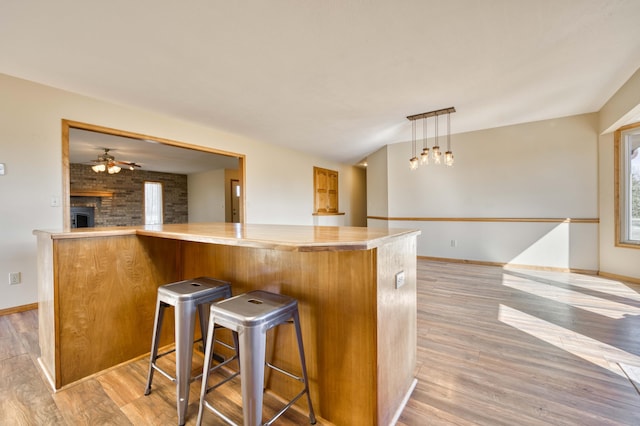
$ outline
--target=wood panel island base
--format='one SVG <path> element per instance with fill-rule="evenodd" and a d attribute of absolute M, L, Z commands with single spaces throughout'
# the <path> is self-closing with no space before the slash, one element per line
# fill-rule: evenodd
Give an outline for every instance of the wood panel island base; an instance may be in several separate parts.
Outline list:
<path fill-rule="evenodd" d="M 312 399 L 317 415 L 336 425 L 389 425 L 402 409 L 405 400 L 415 384 L 414 373 L 416 362 L 416 238 L 420 231 L 367 228 L 261 225 L 213 223 L 117 228 L 83 228 L 66 232 L 34 231 L 38 241 L 40 363 L 55 389 L 149 352 L 150 348 L 157 288 L 163 284 L 204 275 L 230 281 L 234 295 L 257 289 L 286 294 L 298 299 Z M 285 329 L 270 336 L 271 351 L 267 354 L 276 364 L 295 370 L 299 365 L 294 334 Z M 266 387 L 281 395 L 294 395 L 298 387 L 277 375 L 267 376 Z M 172 330 L 165 330 L 162 345 L 173 342 Z M 404 273 L 404 284 L 398 280 L 398 273 Z M 301 400 L 297 403 L 305 410 L 307 404 Z"/>

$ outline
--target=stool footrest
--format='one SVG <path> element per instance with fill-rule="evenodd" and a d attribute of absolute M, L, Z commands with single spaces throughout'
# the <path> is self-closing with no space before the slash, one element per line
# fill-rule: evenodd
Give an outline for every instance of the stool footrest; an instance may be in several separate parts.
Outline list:
<path fill-rule="evenodd" d="M 293 379 L 301 382 L 304 383 L 304 378 L 293 374 L 274 365 L 268 362 L 264 363 L 270 368 L 283 374 Z"/>
<path fill-rule="evenodd" d="M 174 383 L 176 383 L 177 379 L 158 366 L 156 365 L 155 361 L 151 363 L 151 368 L 160 373 Z M 223 365 L 224 365 L 237 358 L 237 355 L 234 355 L 233 357 L 223 361 L 221 363 L 210 369 L 210 372 L 214 370 Z M 155 360 L 175 352 L 175 348 L 174 348 L 156 356 Z M 229 345 L 224 342 L 215 339 L 215 343 L 219 344 L 230 349 L 235 349 Z M 202 377 L 202 373 L 199 374 L 190 378 L 190 382 L 196 381 Z M 215 359 L 223 357 L 217 355 L 213 352 L 212 357 Z M 194 341 L 194 344 L 204 341 L 201 338 Z M 283 371 L 285 374 L 287 373 Z"/>
<path fill-rule="evenodd" d="M 214 407 L 208 402 L 204 401 L 203 405 L 219 417 L 228 424 L 232 426 L 238 426 L 238 424 L 234 422 L 228 417 Z"/>
<path fill-rule="evenodd" d="M 161 368 L 159 367 L 154 363 L 151 364 L 151 368 L 152 368 L 160 373 L 174 383 L 176 383 L 176 381 L 177 379 L 166 372 Z"/>
<path fill-rule="evenodd" d="M 154 359 L 156 360 L 160 358 L 175 352 L 176 351 L 175 346 L 174 348 L 162 353 L 156 355 Z M 203 342 L 203 340 L 204 339 L 200 338 L 196 340 L 194 340 L 193 344 L 195 345 L 196 343 Z M 223 342 L 219 342 L 217 339 L 216 342 L 218 342 L 224 346 L 226 346 L 227 345 Z M 228 348 L 232 349 L 234 348 L 230 347 Z"/>
<path fill-rule="evenodd" d="M 301 397 L 307 392 L 307 389 L 304 389 L 296 396 L 286 405 L 268 421 L 263 424 L 263 426 L 267 426 L 272 424 L 274 422 L 287 410 Z"/>
<path fill-rule="evenodd" d="M 210 387 L 207 387 L 205 393 L 208 393 L 213 390 L 226 383 L 241 374 L 238 370 L 237 372 L 234 372 L 229 376 L 214 385 Z M 234 356 L 224 361 L 209 369 L 209 374 L 214 371 L 224 366 L 239 357 L 235 354 Z"/>

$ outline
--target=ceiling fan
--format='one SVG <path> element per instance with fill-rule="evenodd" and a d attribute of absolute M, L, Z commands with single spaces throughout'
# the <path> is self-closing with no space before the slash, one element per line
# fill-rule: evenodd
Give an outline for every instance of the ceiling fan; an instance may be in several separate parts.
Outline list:
<path fill-rule="evenodd" d="M 91 161 L 94 163 L 91 169 L 97 173 L 106 171 L 110 174 L 119 173 L 121 169 L 120 165 L 121 166 L 125 166 L 131 170 L 135 170 L 135 168 L 139 168 L 142 166 L 134 162 L 116 161 L 113 155 L 109 154 L 110 149 L 104 148 L 104 153 L 99 155 L 97 159 Z"/>

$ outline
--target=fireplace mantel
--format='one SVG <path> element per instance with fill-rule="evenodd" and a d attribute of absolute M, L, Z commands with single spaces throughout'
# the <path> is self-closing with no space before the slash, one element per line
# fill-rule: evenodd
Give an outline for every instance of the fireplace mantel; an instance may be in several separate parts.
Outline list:
<path fill-rule="evenodd" d="M 73 196 L 95 197 L 112 197 L 114 192 L 110 191 L 102 191 L 82 190 L 71 190 L 70 194 L 73 198 Z"/>

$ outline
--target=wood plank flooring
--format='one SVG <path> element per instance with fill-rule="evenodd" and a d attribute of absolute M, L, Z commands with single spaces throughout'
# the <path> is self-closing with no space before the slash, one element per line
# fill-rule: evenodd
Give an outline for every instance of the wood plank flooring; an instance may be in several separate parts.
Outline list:
<path fill-rule="evenodd" d="M 418 265 L 418 384 L 399 421 L 401 425 L 640 425 L 640 395 L 619 365 L 640 366 L 640 286 L 580 274 L 503 269 L 499 267 L 442 263 L 419 260 Z"/>
<path fill-rule="evenodd" d="M 504 269 L 498 267 L 447 263 L 418 260 L 418 383 L 397 425 L 640 425 L 640 395 L 632 381 L 640 378 L 640 286 L 579 274 Z M 37 364 L 37 310 L 0 316 L 0 425 L 170 425 L 176 422 L 174 386 L 157 374 L 151 396 L 143 397 L 147 365 L 147 358 L 128 363 L 54 393 L 50 389 Z M 216 398 L 229 413 L 240 413 L 237 385 Z M 309 424 L 303 414 L 290 411 L 275 424 L 283 425 Z M 191 388 L 188 424 L 196 424 L 198 381 Z M 275 411 L 279 401 L 266 397 L 267 411 Z M 224 424 L 210 414 L 204 420 L 207 425 Z"/>

